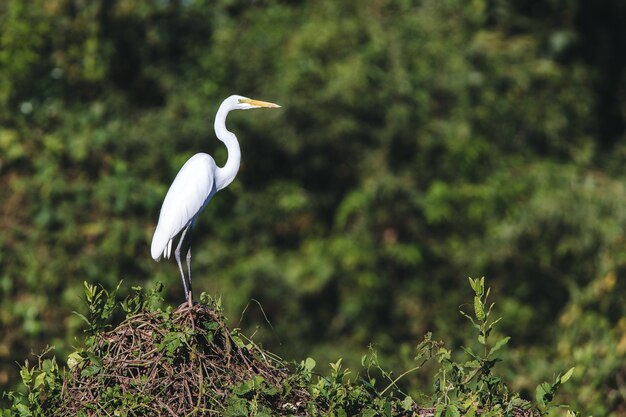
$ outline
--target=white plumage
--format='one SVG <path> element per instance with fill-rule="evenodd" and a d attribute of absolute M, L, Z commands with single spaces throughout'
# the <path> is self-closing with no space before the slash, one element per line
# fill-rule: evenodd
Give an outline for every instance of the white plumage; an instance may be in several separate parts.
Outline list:
<path fill-rule="evenodd" d="M 193 221 L 208 202 L 216 191 L 214 178 L 217 166 L 214 160 L 209 154 L 199 153 L 189 159 L 183 166 L 175 178 L 167 193 L 162 206 L 157 226 L 152 240 L 151 249 L 152 258 L 158 261 L 163 256 L 169 259 L 173 240 L 189 223 Z"/>
<path fill-rule="evenodd" d="M 217 138 L 226 145 L 228 152 L 228 158 L 224 167 L 218 167 L 210 155 L 203 153 L 199 153 L 190 158 L 183 166 L 175 178 L 166 195 L 160 212 L 159 219 L 151 244 L 151 255 L 157 261 L 163 256 L 170 257 L 174 240 L 178 234 L 180 237 L 174 253 L 180 272 L 189 306 L 192 305 L 191 270 L 191 229 L 198 215 L 217 191 L 226 187 L 234 180 L 239 168 L 241 155 L 239 146 L 236 136 L 226 128 L 225 122 L 229 111 L 238 109 L 271 108 L 281 107 L 276 104 L 251 99 L 236 95 L 232 95 L 222 102 L 216 115 L 214 126 Z M 184 272 L 181 260 L 181 252 L 185 255 L 187 266 L 187 278 Z"/>

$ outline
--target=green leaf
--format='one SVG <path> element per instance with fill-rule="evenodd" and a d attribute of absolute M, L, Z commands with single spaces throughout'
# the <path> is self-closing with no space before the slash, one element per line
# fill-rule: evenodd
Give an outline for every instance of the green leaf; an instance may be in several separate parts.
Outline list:
<path fill-rule="evenodd" d="M 484 307 L 482 301 L 479 296 L 475 296 L 474 299 L 474 309 L 476 318 L 480 321 L 484 321 L 485 317 Z"/>
<path fill-rule="evenodd" d="M 95 364 L 88 366 L 84 369 L 81 372 L 81 376 L 87 377 L 96 375 L 97 374 L 102 370 L 101 366 L 96 364 Z"/>
<path fill-rule="evenodd" d="M 440 403 L 435 406 L 434 415 L 434 417 L 440 417 L 444 414 L 442 413 L 444 412 L 446 407 L 444 403 Z"/>
<path fill-rule="evenodd" d="M 392 415 L 392 409 L 391 402 L 386 400 L 383 406 L 383 415 L 386 417 L 391 417 Z"/>
<path fill-rule="evenodd" d="M 231 337 L 232 339 L 239 348 L 245 348 L 245 344 L 240 337 L 235 335 L 236 334 L 231 334 Z"/>
<path fill-rule="evenodd" d="M 571 377 L 575 369 L 575 367 L 571 367 L 563 376 L 561 376 L 559 380 L 561 384 L 562 384 L 568 381 Z"/>
<path fill-rule="evenodd" d="M 489 356 L 496 352 L 506 345 L 509 342 L 510 338 L 511 337 L 507 336 L 497 341 L 494 345 L 490 350 L 489 352 Z"/>
<path fill-rule="evenodd" d="M 81 354 L 80 352 L 74 352 L 68 355 L 67 364 L 70 370 L 74 368 L 78 365 L 82 363 L 84 359 Z"/>
<path fill-rule="evenodd" d="M 331 368 L 332 372 L 332 374 L 336 376 L 341 368 L 342 364 L 342 358 L 339 358 L 335 363 L 331 363 L 329 364 Z"/>
<path fill-rule="evenodd" d="M 502 320 L 502 317 L 499 317 L 499 318 L 495 320 L 490 324 L 488 328 L 490 332 L 491 330 L 495 325 L 496 324 Z"/>
<path fill-rule="evenodd" d="M 460 417 L 460 415 L 461 415 L 459 410 L 455 405 L 451 404 L 446 407 L 445 417 Z"/>
<path fill-rule="evenodd" d="M 549 402 L 546 397 L 550 393 L 551 389 L 551 385 L 547 382 L 543 382 L 536 387 L 536 392 L 535 397 L 537 402 L 539 406 L 543 408 L 546 404 L 546 400 Z"/>
<path fill-rule="evenodd" d="M 26 405 L 22 404 L 18 404 L 16 407 L 20 416 L 21 417 L 28 417 L 32 416 L 32 412 L 30 410 Z"/>
<path fill-rule="evenodd" d="M 273 396 L 277 394 L 277 390 L 276 387 L 273 386 L 266 383 L 264 383 L 261 387 L 261 391 L 265 394 L 269 396 Z"/>
<path fill-rule="evenodd" d="M 184 333 L 180 332 L 171 332 L 167 333 L 161 342 L 157 344 L 157 348 L 162 351 L 165 350 L 168 357 L 172 358 L 177 350 L 183 343 L 185 337 Z"/>
<path fill-rule="evenodd" d="M 216 330 L 219 326 L 220 325 L 216 322 L 212 321 L 208 321 L 203 323 L 203 327 L 207 330 Z"/>
<path fill-rule="evenodd" d="M 36 389 L 40 386 L 45 382 L 46 374 L 45 372 L 41 372 L 36 376 L 34 381 L 33 388 Z"/>
<path fill-rule="evenodd" d="M 79 313 L 74 311 L 73 313 L 83 320 L 86 324 L 90 325 L 91 324 L 87 317 L 82 314 Z"/>
<path fill-rule="evenodd" d="M 465 362 L 463 365 L 464 367 L 472 369 L 480 368 L 481 367 L 481 363 L 477 360 L 472 360 Z"/>
<path fill-rule="evenodd" d="M 236 395 L 242 396 L 248 393 L 254 389 L 254 380 L 252 379 L 247 381 L 246 381 L 236 386 L 233 391 Z"/>
<path fill-rule="evenodd" d="M 313 358 L 307 357 L 304 362 L 304 369 L 310 372 L 314 369 L 316 365 L 316 361 Z"/>
<path fill-rule="evenodd" d="M 26 362 L 25 366 L 23 366 L 20 370 L 20 375 L 22 380 L 25 385 L 27 385 L 31 382 L 33 374 L 33 373 L 28 367 L 28 362 Z"/>
<path fill-rule="evenodd" d="M 373 417 L 377 416 L 377 412 L 369 407 L 361 412 L 361 417 Z"/>
<path fill-rule="evenodd" d="M 415 403 L 411 396 L 409 396 L 407 395 L 401 403 L 403 411 L 410 411 Z"/>
<path fill-rule="evenodd" d="M 208 345 L 212 344 L 212 343 L 214 339 L 214 334 L 210 332 L 205 334 L 204 333 L 204 337 Z"/>
<path fill-rule="evenodd" d="M 474 359 L 478 361 L 480 361 L 481 357 L 472 350 L 471 348 L 462 346 L 462 350 L 467 354 Z"/>
<path fill-rule="evenodd" d="M 248 400 L 241 398 L 235 396 L 230 398 L 223 416 L 228 417 L 246 417 L 250 415 L 248 408 Z"/>
<path fill-rule="evenodd" d="M 476 330 L 481 330 L 481 326 L 475 323 L 473 318 L 466 313 L 461 310 L 458 311 L 462 314 L 462 315 L 470 320 L 474 328 L 478 329 Z"/>

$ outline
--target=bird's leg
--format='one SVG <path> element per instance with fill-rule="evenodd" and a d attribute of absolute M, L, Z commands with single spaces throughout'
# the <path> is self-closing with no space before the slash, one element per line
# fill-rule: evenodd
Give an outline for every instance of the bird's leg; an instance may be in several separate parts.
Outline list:
<path fill-rule="evenodd" d="M 189 242 L 189 245 L 187 251 L 186 259 L 187 263 L 188 279 L 188 291 L 189 289 L 188 297 L 188 301 L 190 308 L 192 305 L 192 289 L 191 268 L 191 242 Z M 189 240 L 191 240 L 190 237 Z"/>
<path fill-rule="evenodd" d="M 185 253 L 187 265 L 186 290 L 186 297 L 190 309 L 193 305 L 192 293 L 191 274 L 191 238 L 192 234 L 191 231 L 193 227 L 193 222 L 190 222 L 181 236 L 180 244 L 181 252 Z"/>
<path fill-rule="evenodd" d="M 175 250 L 175 258 L 177 262 L 183 283 L 184 286 L 185 296 L 188 300 L 191 294 L 190 290 L 187 285 L 187 281 L 184 272 L 181 260 L 181 248 L 182 246 L 189 227 L 186 227 L 183 231 L 179 240 L 179 242 Z"/>

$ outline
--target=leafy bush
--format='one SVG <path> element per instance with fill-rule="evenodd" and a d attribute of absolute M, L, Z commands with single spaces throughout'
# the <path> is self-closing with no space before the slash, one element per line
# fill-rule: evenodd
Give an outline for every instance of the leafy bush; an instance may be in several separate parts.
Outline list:
<path fill-rule="evenodd" d="M 430 412 L 435 416 L 531 416 L 547 413 L 559 387 L 571 377 L 574 369 L 557 375 L 553 383 L 544 382 L 537 386 L 535 405 L 512 391 L 493 370 L 499 359 L 495 354 L 505 347 L 510 338 L 505 336 L 492 343 L 490 336 L 500 318 L 492 319 L 493 303 L 488 304 L 489 288 L 485 289 L 484 279 L 469 279 L 475 294 L 472 313 L 461 312 L 475 328 L 482 353 L 465 346 L 462 362 L 454 360 L 452 351 L 427 335 L 415 350 L 414 367 L 395 377 L 381 366 L 376 350 L 372 349 L 361 360 L 362 369 L 354 379 L 340 359 L 330 365 L 330 374 L 322 375 L 315 372 L 316 362 L 311 358 L 290 366 L 282 359 L 263 349 L 238 331 L 226 328 L 219 304 L 203 293 L 201 303 L 189 308 L 186 303 L 174 311 L 169 307 L 162 309 L 161 286 L 147 292 L 134 287 L 134 295 L 121 302 L 115 301 L 116 293 L 85 284 L 89 316 L 81 316 L 87 324 L 86 332 L 90 334 L 84 347 L 68 356 L 68 369 L 60 369 L 55 358 L 44 358 L 51 349 L 44 352 L 33 367 L 26 361 L 20 372 L 24 391 L 5 394 L 13 404 L 2 412 L 1 416 L 84 416 L 110 414 L 125 416 L 138 416 L 162 414 L 231 417 L 285 415 L 331 416 L 415 416 Z M 433 395 L 423 394 L 419 403 L 397 385 L 407 374 L 422 370 L 425 364 L 434 360 L 437 364 Z M 125 312 L 126 318 L 111 331 L 109 322 L 114 309 L 120 307 Z M 568 415 L 575 414 L 566 407 Z"/>

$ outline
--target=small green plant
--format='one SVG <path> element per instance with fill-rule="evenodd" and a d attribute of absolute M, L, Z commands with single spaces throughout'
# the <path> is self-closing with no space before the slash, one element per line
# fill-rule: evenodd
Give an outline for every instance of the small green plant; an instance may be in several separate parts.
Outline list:
<path fill-rule="evenodd" d="M 0 410 L 0 416 L 7 417 L 20 417 L 43 416 L 46 411 L 59 395 L 63 384 L 63 379 L 64 373 L 60 370 L 55 357 L 45 358 L 54 350 L 48 346 L 41 354 L 37 356 L 37 363 L 32 367 L 27 359 L 24 364 L 20 369 L 21 380 L 23 389 L 21 391 L 4 393 L 11 403 L 11 408 L 4 410 Z"/>
<path fill-rule="evenodd" d="M 85 301 L 88 308 L 86 315 L 76 312 L 74 313 L 82 319 L 88 327 L 84 330 L 89 334 L 93 334 L 110 328 L 110 324 L 109 320 L 117 306 L 116 296 L 123 281 L 120 281 L 116 288 L 112 291 L 108 291 L 102 287 L 84 282 Z"/>
<path fill-rule="evenodd" d="M 574 366 L 563 374 L 558 373 L 553 383 L 544 382 L 538 385 L 535 390 L 536 394 L 535 397 L 537 406 L 544 414 L 555 408 L 569 408 L 565 405 L 556 405 L 552 404 L 559 387 L 570 379 L 575 369 Z M 577 413 L 571 411 L 571 414 L 578 415 Z"/>
<path fill-rule="evenodd" d="M 407 412 L 415 408 L 417 405 L 414 399 L 403 391 L 398 385 L 401 380 L 409 374 L 419 370 L 434 357 L 435 353 L 443 346 L 443 342 L 432 340 L 432 335 L 429 331 L 425 336 L 423 340 L 416 346 L 414 361 L 416 365 L 409 369 L 394 377 L 392 372 L 384 368 L 379 361 L 377 352 L 370 344 L 368 353 L 361 358 L 361 365 L 365 368 L 366 379 L 361 379 L 362 383 L 375 393 L 377 398 L 375 402 L 382 406 L 383 410 L 388 409 L 386 394 L 396 398 L 391 402 L 395 408 L 401 411 Z M 380 375 L 382 379 L 381 384 L 377 384 L 377 382 L 374 372 Z M 382 385 L 384 388 L 377 390 L 376 385 Z M 424 399 L 429 396 L 423 395 Z M 394 395 L 394 389 L 397 395 Z"/>
<path fill-rule="evenodd" d="M 163 300 L 161 293 L 163 289 L 163 283 L 157 282 L 151 289 L 145 290 L 140 286 L 131 286 L 132 294 L 120 303 L 120 305 L 127 317 L 141 312 L 150 311 L 157 311 L 162 306 Z"/>
<path fill-rule="evenodd" d="M 476 279 L 469 278 L 469 282 L 474 294 L 471 313 L 460 310 L 461 314 L 469 319 L 473 327 L 477 332 L 477 339 L 481 349 L 480 353 L 476 352 L 470 347 L 462 347 L 467 359 L 458 362 L 453 359 L 451 350 L 441 347 L 435 355 L 440 366 L 435 378 L 435 416 L 482 415 L 506 415 L 511 413 L 515 410 L 526 410 L 531 408 L 531 403 L 522 399 L 516 394 L 511 394 L 507 386 L 493 371 L 494 366 L 501 360 L 494 355 L 508 343 L 510 337 L 502 337 L 491 343 L 490 337 L 500 318 L 492 319 L 492 311 L 495 304 L 487 302 L 490 292 L 489 288 L 485 289 L 484 278 Z"/>
<path fill-rule="evenodd" d="M 273 415 L 271 410 L 266 406 L 262 400 L 275 397 L 278 391 L 274 385 L 268 383 L 261 375 L 257 375 L 252 378 L 242 382 L 233 388 L 233 394 L 228 400 L 227 406 L 223 416 L 228 417 L 269 417 Z"/>
<path fill-rule="evenodd" d="M 511 415 L 516 410 L 530 410 L 534 408 L 543 413 L 550 409 L 550 404 L 560 385 L 568 380 L 573 372 L 573 367 L 564 376 L 558 376 L 553 384 L 543 383 L 537 387 L 536 405 L 525 399 L 520 398 L 519 393 L 511 393 L 509 388 L 500 377 L 495 374 L 494 367 L 501 360 L 494 355 L 506 346 L 510 339 L 507 335 L 491 340 L 496 325 L 502 318 L 492 318 L 493 309 L 496 303 L 489 302 L 490 288 L 485 288 L 485 281 L 484 277 L 477 279 L 469 278 L 469 283 L 474 293 L 471 314 L 460 309 L 460 313 L 470 321 L 477 334 L 477 340 L 480 347 L 480 354 L 468 346 L 462 348 L 467 359 L 459 362 L 453 360 L 452 351 L 441 346 L 435 355 L 440 365 L 435 381 L 435 416 L 472 416 L 477 415 L 490 416 Z"/>

